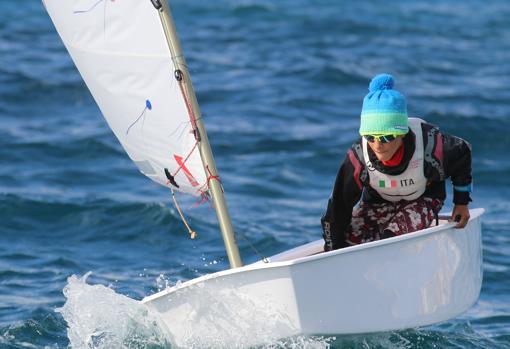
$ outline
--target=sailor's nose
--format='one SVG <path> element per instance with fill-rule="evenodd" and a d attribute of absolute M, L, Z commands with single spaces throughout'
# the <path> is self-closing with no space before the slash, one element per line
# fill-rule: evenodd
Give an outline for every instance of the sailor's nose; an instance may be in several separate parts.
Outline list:
<path fill-rule="evenodd" d="M 383 143 L 378 140 L 374 140 L 373 144 L 372 142 L 373 147 L 377 148 L 375 149 L 380 149 L 384 146 Z"/>

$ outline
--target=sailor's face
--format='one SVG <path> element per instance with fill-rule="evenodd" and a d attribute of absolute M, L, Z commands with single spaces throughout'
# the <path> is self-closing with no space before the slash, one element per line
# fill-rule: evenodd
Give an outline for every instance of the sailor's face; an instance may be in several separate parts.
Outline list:
<path fill-rule="evenodd" d="M 390 160 L 398 149 L 399 149 L 403 142 L 403 136 L 397 136 L 393 141 L 385 143 L 381 142 L 377 138 L 371 142 L 367 142 L 379 161 L 386 161 Z"/>

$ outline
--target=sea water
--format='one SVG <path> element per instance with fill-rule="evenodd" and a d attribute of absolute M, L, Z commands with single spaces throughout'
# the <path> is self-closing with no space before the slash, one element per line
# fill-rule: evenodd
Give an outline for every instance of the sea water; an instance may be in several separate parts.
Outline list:
<path fill-rule="evenodd" d="M 468 139 L 473 147 L 474 207 L 484 207 L 483 226 L 484 279 L 480 299 L 469 311 L 450 321 L 430 327 L 366 335 L 278 338 L 278 330 L 286 327 L 285 315 L 261 304 L 249 304 L 233 289 L 225 302 L 206 289 L 179 321 L 167 326 L 136 301 L 172 285 L 228 267 L 214 212 L 208 203 L 195 207 L 196 199 L 178 196 L 198 239 L 190 240 L 168 193 L 139 174 L 111 133 L 38 0 L 1 0 L 0 11 L 0 348 L 246 348 L 262 337 L 267 348 L 510 348 L 510 116 L 510 3 L 505 0 L 355 2 L 307 0 L 259 0 L 171 1 L 172 8 L 223 184 L 244 260 L 246 264 L 321 237 L 320 221 L 339 166 L 349 145 L 356 139 L 361 105 L 371 76 L 385 71 L 396 76 L 396 87 L 406 95 L 410 114 L 439 125 L 443 131 Z M 450 192 L 446 210 L 452 208 Z"/>

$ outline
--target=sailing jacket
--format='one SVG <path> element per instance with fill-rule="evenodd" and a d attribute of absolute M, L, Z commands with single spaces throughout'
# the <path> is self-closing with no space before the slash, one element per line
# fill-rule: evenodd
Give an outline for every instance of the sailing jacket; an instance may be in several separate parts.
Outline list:
<path fill-rule="evenodd" d="M 338 172 L 332 193 L 328 201 L 327 209 L 321 220 L 326 251 L 348 246 L 345 241 L 345 233 L 351 222 L 353 207 L 361 200 L 368 203 L 390 203 L 380 196 L 376 190 L 370 186 L 369 170 L 375 170 L 366 166 L 367 162 L 379 172 L 392 176 L 398 176 L 406 171 L 415 151 L 416 134 L 411 130 L 403 137 L 404 149 L 404 154 L 400 164 L 393 167 L 387 167 L 383 165 L 369 147 L 367 153 L 370 161 L 365 162 L 361 137 L 350 148 Z M 423 165 L 424 173 L 427 183 L 425 191 L 422 196 L 443 201 L 446 199 L 445 180 L 450 177 L 453 185 L 453 202 L 457 205 L 467 205 L 471 200 L 470 196 L 472 180 L 471 171 L 471 145 L 463 139 L 443 133 L 435 126 L 427 123 L 422 123 L 420 136 L 423 140 L 424 161 Z"/>

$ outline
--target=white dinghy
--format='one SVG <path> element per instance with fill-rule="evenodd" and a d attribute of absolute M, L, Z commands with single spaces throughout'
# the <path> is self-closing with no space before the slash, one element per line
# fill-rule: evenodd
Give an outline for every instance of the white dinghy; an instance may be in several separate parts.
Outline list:
<path fill-rule="evenodd" d="M 234 293 L 240 302 L 269 307 L 286 321 L 277 334 L 282 337 L 303 334 L 330 334 L 374 332 L 428 325 L 452 318 L 469 308 L 478 298 L 482 282 L 480 209 L 471 210 L 471 219 L 465 229 L 454 229 L 453 224 L 442 221 L 440 225 L 419 232 L 325 253 L 322 240 L 301 246 L 256 263 L 243 267 L 218 175 L 188 71 L 166 0 L 42 0 L 57 30 L 110 127 L 129 156 L 144 175 L 167 188 L 206 198 L 211 197 L 217 214 L 231 269 L 194 279 L 146 298 L 141 302 L 159 314 L 169 328 L 174 328 L 194 310 L 190 299 L 204 298 L 205 291 L 221 295 Z"/>
<path fill-rule="evenodd" d="M 455 224 L 442 220 L 439 225 L 418 232 L 323 253 L 324 240 L 319 240 L 271 257 L 266 263 L 262 261 L 239 268 L 219 272 L 189 281 L 146 298 L 142 301 L 160 313 L 166 323 L 175 327 L 180 317 L 190 311 L 187 302 L 206 290 L 225 294 L 234 289 L 247 304 L 270 304 L 279 313 L 286 315 L 289 325 L 281 335 L 289 336 L 301 334 L 347 334 L 376 332 L 424 326 L 444 321 L 455 317 L 465 311 L 475 303 L 479 296 L 482 280 L 481 228 L 480 218 L 484 209 L 472 209 L 469 224 L 464 229 L 454 229 Z"/>

